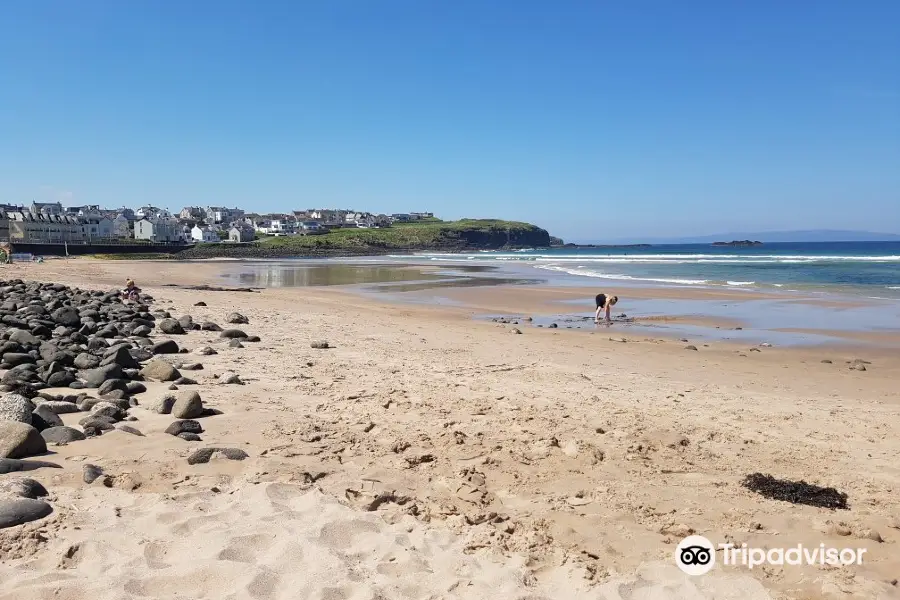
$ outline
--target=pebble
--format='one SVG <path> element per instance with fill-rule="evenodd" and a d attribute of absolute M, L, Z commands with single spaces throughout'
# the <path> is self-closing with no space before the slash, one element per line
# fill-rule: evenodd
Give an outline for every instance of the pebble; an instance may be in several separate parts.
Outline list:
<path fill-rule="evenodd" d="M 95 465 L 91 464 L 84 464 L 83 467 L 83 481 L 88 484 L 91 484 L 103 475 L 103 470 L 99 467 Z"/>

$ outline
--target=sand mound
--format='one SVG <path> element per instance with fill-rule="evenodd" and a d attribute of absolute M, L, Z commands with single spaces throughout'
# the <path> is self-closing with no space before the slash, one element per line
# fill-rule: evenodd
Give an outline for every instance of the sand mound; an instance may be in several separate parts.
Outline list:
<path fill-rule="evenodd" d="M 177 497 L 154 494 L 130 494 L 116 490 L 91 493 L 73 503 L 68 526 L 36 557 L 0 565 L 0 599 L 103 599 L 142 598 L 291 599 L 300 598 L 339 600 L 387 598 L 500 598 L 537 600 L 554 598 L 626 600 L 641 598 L 711 598 L 768 599 L 757 582 L 751 579 L 706 577 L 690 580 L 671 565 L 650 565 L 634 577 L 590 589 L 561 569 L 541 585 L 532 585 L 521 561 L 463 554 L 461 540 L 448 531 L 410 519 L 390 525 L 376 514 L 357 512 L 320 492 L 286 484 L 273 483 L 256 485 L 246 484 L 230 493 L 203 492 Z"/>

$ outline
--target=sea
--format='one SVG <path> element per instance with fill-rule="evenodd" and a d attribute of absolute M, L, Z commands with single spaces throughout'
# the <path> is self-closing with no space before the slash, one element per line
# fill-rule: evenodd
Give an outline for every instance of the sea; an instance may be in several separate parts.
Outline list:
<path fill-rule="evenodd" d="M 415 258 L 438 262 L 461 262 L 526 267 L 544 272 L 551 280 L 553 272 L 584 280 L 609 280 L 609 285 L 659 285 L 737 288 L 774 291 L 778 289 L 810 293 L 835 293 L 861 295 L 876 299 L 900 299 L 900 242 L 826 242 L 798 243 L 767 243 L 760 246 L 716 246 L 709 244 L 658 245 L 646 247 L 594 247 L 472 252 L 463 254 L 421 253 Z"/>

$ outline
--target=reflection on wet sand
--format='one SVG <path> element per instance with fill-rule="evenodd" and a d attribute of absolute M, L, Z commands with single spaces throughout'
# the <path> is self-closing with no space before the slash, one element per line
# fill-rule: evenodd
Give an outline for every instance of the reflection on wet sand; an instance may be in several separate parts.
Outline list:
<path fill-rule="evenodd" d="M 244 263 L 222 275 L 227 278 L 237 281 L 244 285 L 258 287 L 293 287 L 371 285 L 375 291 L 398 292 L 419 291 L 434 288 L 471 287 L 535 283 L 540 280 L 517 278 L 504 278 L 485 276 L 474 276 L 470 274 L 492 272 L 495 268 L 481 265 L 470 265 L 454 266 L 450 268 L 414 265 L 352 264 L 308 264 L 293 262 Z"/>

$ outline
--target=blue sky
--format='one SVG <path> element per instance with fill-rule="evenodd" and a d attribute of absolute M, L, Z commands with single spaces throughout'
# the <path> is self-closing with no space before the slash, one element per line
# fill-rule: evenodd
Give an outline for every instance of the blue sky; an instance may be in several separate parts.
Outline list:
<path fill-rule="evenodd" d="M 689 235 L 738 230 L 835 228 L 900 231 L 900 1 L 741 2 L 452 0 L 342 0 L 314 1 L 30 0 L 0 5 L 0 202 L 60 199 L 71 204 L 237 205 L 249 210 L 279 211 L 316 206 L 350 207 L 387 212 L 431 210 L 445 217 L 502 217 L 532 221 L 570 240 Z"/>

